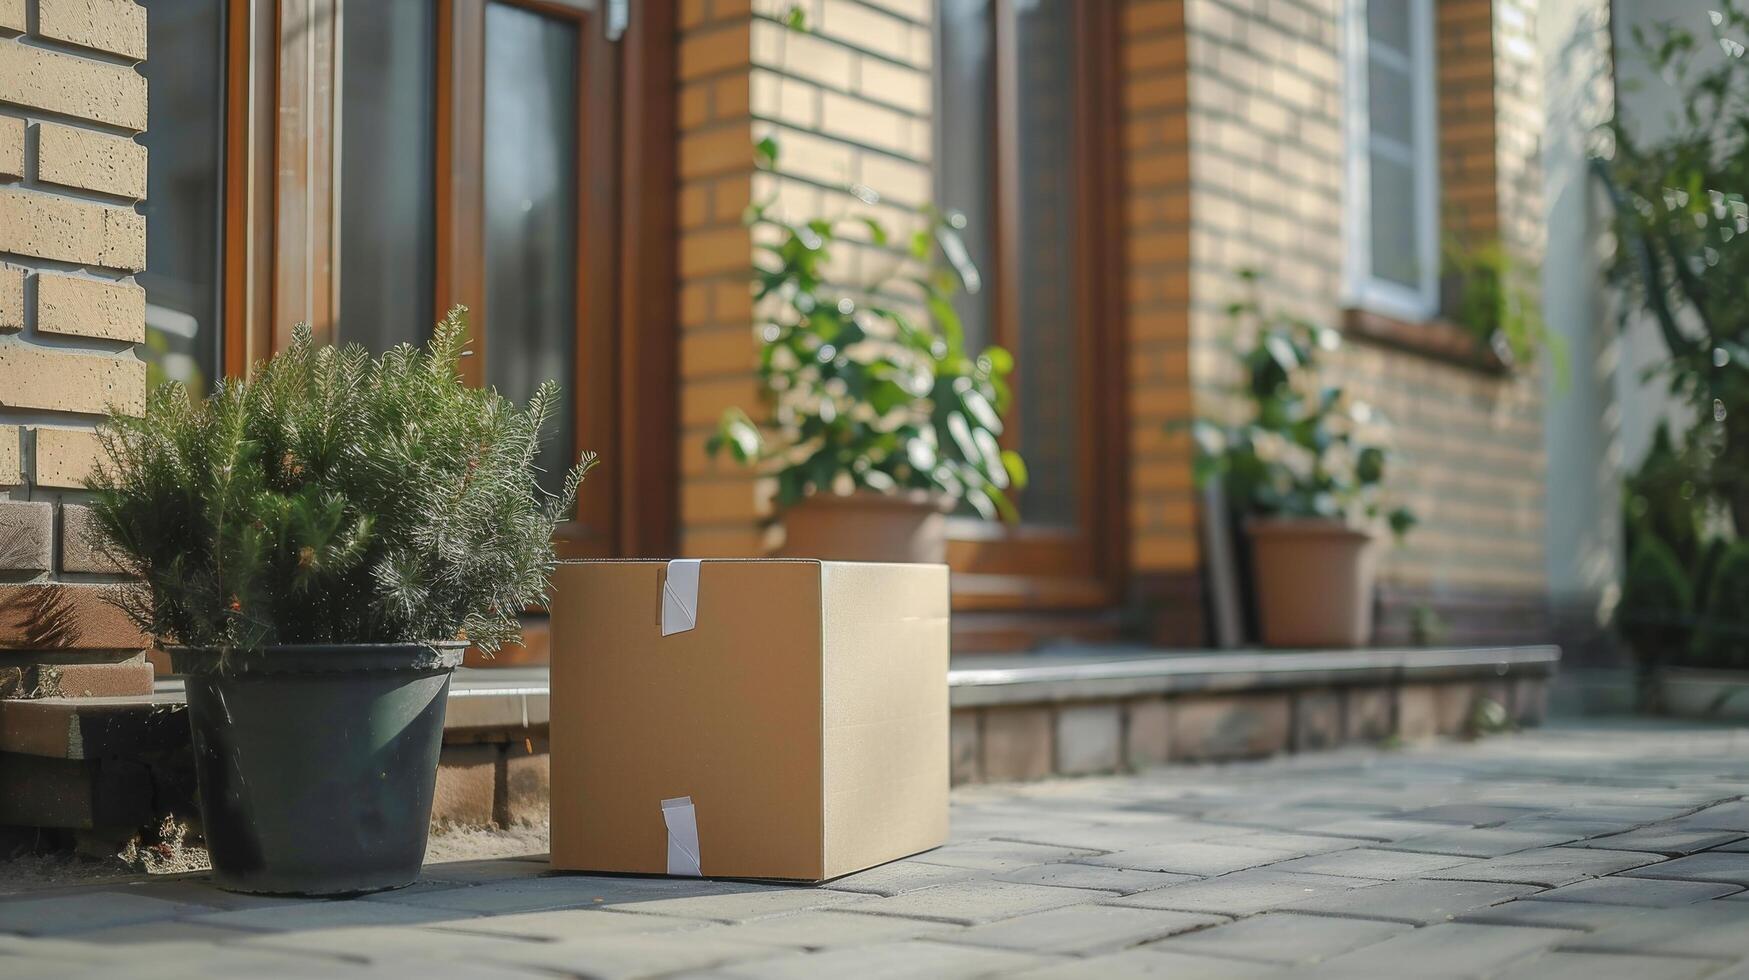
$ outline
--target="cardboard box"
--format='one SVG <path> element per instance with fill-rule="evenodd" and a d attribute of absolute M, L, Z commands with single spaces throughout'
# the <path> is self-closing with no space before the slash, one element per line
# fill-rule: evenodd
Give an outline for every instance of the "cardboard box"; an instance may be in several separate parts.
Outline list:
<path fill-rule="evenodd" d="M 949 588 L 946 566 L 800 560 L 572 561 L 558 567 L 552 585 L 551 860 L 559 869 L 819 881 L 829 879 L 939 846 L 947 835 Z"/>

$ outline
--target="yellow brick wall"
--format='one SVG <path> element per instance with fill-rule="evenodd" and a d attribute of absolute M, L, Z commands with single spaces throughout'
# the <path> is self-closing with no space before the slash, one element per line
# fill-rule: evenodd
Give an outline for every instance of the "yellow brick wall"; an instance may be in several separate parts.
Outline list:
<path fill-rule="evenodd" d="M 726 460 L 709 460 L 702 447 L 724 409 L 736 405 L 757 413 L 760 398 L 754 371 L 757 353 L 749 279 L 755 236 L 741 221 L 751 201 L 775 199 L 782 214 L 792 220 L 862 212 L 886 221 L 898 241 L 909 235 L 908 217 L 893 207 L 863 205 L 833 188 L 861 182 L 899 205 L 921 205 L 932 199 L 931 0 L 806 0 L 798 4 L 768 0 L 685 0 L 680 7 L 679 75 L 681 472 L 681 552 L 699 557 L 761 554 L 769 542 L 761 523 L 770 514 L 770 486 Z M 752 145 L 769 134 L 781 146 L 777 174 L 756 173 Z M 854 279 L 865 269 L 865 249 L 841 248 L 839 274 Z M 780 23 L 792 5 L 801 7 L 808 31 L 798 34 Z"/>
<path fill-rule="evenodd" d="M 1194 574 L 1198 557 L 1189 436 L 1171 425 L 1189 420 L 1193 408 L 1189 386 L 1191 247 L 1192 210 L 1189 82 L 1184 4 L 1178 0 L 1133 0 L 1125 5 L 1121 20 L 1122 167 L 1128 358 L 1130 561 L 1136 575 Z"/>
<path fill-rule="evenodd" d="M 146 265 L 145 221 L 137 206 L 146 195 L 147 151 L 136 139 L 146 125 L 147 83 L 137 67 L 146 54 L 146 10 L 130 0 L 35 0 L 35 19 L 27 20 L 23 1 L 0 2 L 0 501 L 12 550 L 4 575 L 19 587 L 7 590 L 8 602 L 28 602 L 32 608 L 98 608 L 86 600 L 103 576 L 88 565 L 66 571 L 54 566 L 64 547 L 47 547 L 48 563 L 34 557 L 76 508 L 78 489 L 98 456 L 93 430 L 105 410 L 142 411 L 147 374 L 135 348 L 144 338 L 145 296 L 133 277 Z M 48 645 L 112 648 L 140 645 L 106 615 L 82 623 Z M 0 630 L 0 647 L 19 645 L 19 638 Z"/>
<path fill-rule="evenodd" d="M 1341 324 L 1343 155 L 1338 27 L 1339 1 L 1191 0 L 1184 5 L 1188 33 L 1190 181 L 1188 248 L 1192 389 L 1199 412 L 1225 416 L 1235 409 L 1222 388 L 1235 374 L 1223 344 L 1229 327 L 1221 308 L 1241 291 L 1232 273 L 1247 266 L 1268 272 L 1265 301 L 1327 325 Z M 1536 378 L 1495 375 L 1351 338 L 1327 367 L 1328 377 L 1378 407 L 1394 425 L 1398 459 L 1390 484 L 1424 521 L 1403 546 L 1386 548 L 1381 573 L 1385 590 L 1435 600 L 1484 593 L 1540 594 L 1543 584 L 1541 403 Z M 1509 243 L 1531 262 L 1537 257 L 1540 169 L 1535 154 L 1539 121 L 1533 10 L 1521 0 L 1438 0 L 1444 209 L 1480 215 L 1469 228 L 1488 235 L 1497 221 L 1510 219 Z"/>

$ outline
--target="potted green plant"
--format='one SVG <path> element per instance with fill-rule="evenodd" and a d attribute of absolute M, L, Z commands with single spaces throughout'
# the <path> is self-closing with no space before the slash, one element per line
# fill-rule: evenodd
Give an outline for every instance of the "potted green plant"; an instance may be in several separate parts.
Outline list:
<path fill-rule="evenodd" d="M 978 289 L 978 277 L 957 234 L 965 219 L 956 213 L 925 209 L 927 224 L 900 249 L 881 222 L 865 215 L 789 221 L 768 201 L 750 207 L 748 222 L 774 231 L 754 272 L 760 346 L 758 370 L 774 429 L 768 433 L 742 408 L 728 409 L 706 448 L 773 475 L 786 533 L 784 555 L 851 560 L 942 562 L 945 558 L 944 514 L 962 503 L 989 520 L 1016 516 L 1009 492 L 1024 487 L 1027 473 L 1019 454 L 999 444 L 1013 361 L 1007 350 L 993 346 L 971 353 L 951 300 L 957 288 Z M 832 282 L 827 276 L 834 250 L 853 228 L 864 245 L 892 253 L 890 267 L 857 283 Z M 758 159 L 767 170 L 776 162 L 777 144 L 769 138 L 758 145 Z M 879 201 L 875 193 L 861 186 L 846 189 L 867 204 Z"/>
<path fill-rule="evenodd" d="M 1697 11 L 1636 31 L 1622 52 L 1622 65 L 1637 65 L 1643 82 L 1667 88 L 1668 124 L 1651 129 L 1619 114 L 1600 129 L 1593 169 L 1611 205 L 1615 247 L 1606 271 L 1623 293 L 1622 315 L 1654 326 L 1666 350 L 1643 380 L 1662 379 L 1670 400 L 1682 407 L 1658 433 L 1636 472 L 1624 480 L 1624 536 L 1628 558 L 1614 621 L 1643 666 L 1651 703 L 1676 714 L 1749 717 L 1749 541 L 1749 306 L 1743 299 L 1749 269 L 1749 60 L 1743 57 L 1749 33 L 1749 3 L 1727 0 Z"/>
<path fill-rule="evenodd" d="M 403 344 L 376 360 L 360 347 L 316 345 L 306 327 L 248 380 L 227 380 L 199 402 L 174 383 L 156 388 L 142 417 L 112 416 L 99 431 L 106 458 L 88 485 L 111 554 L 139 579 L 119 600 L 141 627 L 168 649 L 186 688 L 203 827 L 218 885 L 236 891 L 310 895 L 351 894 L 404 886 L 416 877 L 423 859 L 450 675 L 469 643 L 489 653 L 520 636 L 519 613 L 542 600 L 555 559 L 550 536 L 571 505 L 594 456 L 586 454 L 553 497 L 540 490 L 534 461 L 540 430 L 556 406 L 556 386 L 548 382 L 522 411 L 492 390 L 464 386 L 458 376 L 466 313 L 458 306 L 440 323 L 424 351 Z"/>
<path fill-rule="evenodd" d="M 1206 420 L 1195 423 L 1197 483 L 1216 479 L 1251 545 L 1251 569 L 1257 619 L 1264 644 L 1274 647 L 1362 646 L 1369 641 L 1372 621 L 1375 526 L 1384 521 L 1400 537 L 1416 520 L 1405 507 L 1386 511 L 1380 500 L 1387 459 L 1387 450 L 1367 438 L 1384 430 L 1384 422 L 1372 408 L 1336 387 L 1315 384 L 1316 354 L 1340 347 L 1337 332 L 1263 309 L 1255 295 L 1255 272 L 1241 274 L 1252 287 L 1249 298 L 1229 305 L 1228 312 L 1243 380 L 1235 395 L 1249 407 L 1245 420 L 1229 426 Z"/>

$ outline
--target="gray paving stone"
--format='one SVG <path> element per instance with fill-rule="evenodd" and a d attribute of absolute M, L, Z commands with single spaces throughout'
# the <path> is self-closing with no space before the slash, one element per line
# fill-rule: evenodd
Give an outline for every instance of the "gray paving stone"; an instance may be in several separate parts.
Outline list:
<path fill-rule="evenodd" d="M 988 880 L 975 880 L 938 885 L 895 896 L 872 899 L 855 906 L 858 913 L 893 915 L 971 925 L 1047 909 L 1108 899 L 1111 895 L 1099 891 Z"/>
<path fill-rule="evenodd" d="M 1405 880 L 1321 895 L 1283 907 L 1288 911 L 1310 912 L 1422 924 L 1444 922 L 1471 910 L 1504 902 L 1541 891 L 1537 886 L 1483 882 Z"/>
<path fill-rule="evenodd" d="M 516 943 L 495 949 L 481 961 L 537 969 L 606 980 L 657 975 L 770 956 L 770 946 L 716 939 L 708 940 L 686 936 L 682 942 L 672 935 L 660 933 L 598 936 L 576 941 Z"/>
<path fill-rule="evenodd" d="M 1031 867 L 1001 873 L 995 876 L 999 880 L 1023 883 L 1094 889 L 1121 894 L 1129 894 L 1178 883 L 1202 880 L 1192 875 L 1144 871 L 1065 862 Z"/>
<path fill-rule="evenodd" d="M 1745 839 L 1743 835 L 1737 832 L 1687 829 L 1666 824 L 1658 824 L 1618 834 L 1591 838 L 1573 845 L 1577 847 L 1592 847 L 1656 853 L 1670 855 L 1686 855 Z"/>
<path fill-rule="evenodd" d="M 479 916 L 423 923 L 420 927 L 437 931 L 453 931 L 504 937 L 556 941 L 596 936 L 692 931 L 714 926 L 706 921 L 660 916 L 641 915 L 600 908 L 554 910 L 495 916 Z"/>
<path fill-rule="evenodd" d="M 1574 936 L 1561 944 L 1561 949 L 1674 955 L 1736 959 L 1749 956 L 1749 902 L 1715 901 L 1677 908 L 1648 909 L 1591 933 Z"/>
<path fill-rule="evenodd" d="M 494 936 L 456 931 L 429 930 L 403 926 L 333 928 L 258 935 L 241 940 L 243 946 L 297 953 L 313 950 L 362 962 L 400 962 L 412 957 L 427 957 L 448 960 L 490 957 L 492 953 L 539 941 L 509 936 Z"/>
<path fill-rule="evenodd" d="M 1249 870 L 1145 892 L 1114 901 L 1113 905 L 1232 915 L 1247 915 L 1292 904 L 1318 895 L 1338 892 L 1379 884 L 1376 880 L 1277 871 L 1271 868 Z"/>
<path fill-rule="evenodd" d="M 1285 964 L 1307 964 L 1379 942 L 1416 927 L 1403 923 L 1287 913 L 1269 913 L 1173 937 L 1151 945 L 1150 949 L 1224 956 Z"/>
<path fill-rule="evenodd" d="M 1578 835 L 1565 832 L 1514 831 L 1501 828 L 1470 828 L 1453 830 L 1401 840 L 1390 844 L 1390 848 L 1400 850 L 1488 858 L 1538 848 L 1549 847 L 1580 840 Z"/>
<path fill-rule="evenodd" d="M 1491 980 L 1594 980 L 1617 977 L 1639 980 L 1688 980 L 1711 975 L 1721 965 L 1720 961 L 1661 956 L 1553 951 L 1538 954 L 1514 963 L 1491 975 Z"/>
<path fill-rule="evenodd" d="M 1407 819 L 1472 827 L 1486 827 L 1546 811 L 1547 807 L 1511 806 L 1466 803 L 1437 805 L 1401 813 L 1397 816 Z"/>
<path fill-rule="evenodd" d="M 919 863 L 988 871 L 1004 871 L 1077 859 L 1099 853 L 1097 849 L 1077 849 L 1001 840 L 986 840 L 945 845 L 911 859 Z"/>
<path fill-rule="evenodd" d="M 849 892 L 815 888 L 768 888 L 733 893 L 624 901 L 608 906 L 619 912 L 680 917 L 725 922 L 745 922 L 807 910 L 867 902 L 870 897 Z"/>
<path fill-rule="evenodd" d="M 156 920 L 125 925 L 78 931 L 75 935 L 77 942 L 113 946 L 136 946 L 153 945 L 171 942 L 225 942 L 261 935 L 255 931 L 225 927 L 198 922 Z"/>
<path fill-rule="evenodd" d="M 1749 886 L 1749 853 L 1715 851 L 1676 858 L 1657 865 L 1637 869 L 1626 873 L 1636 877 L 1722 882 Z"/>
<path fill-rule="evenodd" d="M 1688 829 L 1703 830 L 1733 831 L 1743 834 L 1749 834 L 1749 801 L 1738 800 L 1712 806 L 1675 818 L 1668 822 Z"/>
<path fill-rule="evenodd" d="M 725 939 L 734 942 L 812 950 L 900 941 L 923 937 L 938 938 L 960 931 L 963 927 L 946 923 L 881 915 L 864 915 L 853 912 L 829 909 L 803 912 L 748 923 L 728 924 L 709 924 L 697 929 L 689 928 L 682 942 L 695 938 Z"/>
<path fill-rule="evenodd" d="M 1081 862 L 1095 865 L 1198 875 L 1217 875 L 1287 860 L 1296 856 L 1291 852 L 1191 841 L 1152 846 L 1082 858 Z"/>
<path fill-rule="evenodd" d="M 1581 932 L 1595 931 L 1646 913 L 1648 908 L 1564 901 L 1558 902 L 1542 901 L 1539 894 L 1498 905 L 1474 910 L 1457 916 L 1457 921 L 1569 929 Z"/>
<path fill-rule="evenodd" d="M 1362 848 L 1356 848 L 1282 862 L 1271 866 L 1273 870 L 1311 873 L 1387 881 L 1417 877 L 1469 863 L 1470 859 L 1459 856 Z"/>
<path fill-rule="evenodd" d="M 1140 943 L 1229 921 L 1225 917 L 1154 909 L 1085 905 L 1048 910 L 976 926 L 940 938 L 945 942 L 995 947 L 1029 952 L 1083 955 L 1117 951 Z"/>
<path fill-rule="evenodd" d="M 354 900 L 346 901 L 307 902 L 294 905 L 238 909 L 198 916 L 191 921 L 230 928 L 269 931 L 284 931 L 372 925 L 411 925 L 467 919 L 473 914 L 447 909 Z"/>
<path fill-rule="evenodd" d="M 822 886 L 827 889 L 890 896 L 936 885 L 978 877 L 978 873 L 970 869 L 928 864 L 909 860 L 891 863 L 833 880 Z"/>
<path fill-rule="evenodd" d="M 362 902 L 489 914 L 506 914 L 572 907 L 593 907 L 646 902 L 668 898 L 784 890 L 790 886 L 764 885 L 685 878 L 647 878 L 567 875 L 415 893 L 406 890 L 365 897 Z"/>
<path fill-rule="evenodd" d="M 765 958 L 719 967 L 712 975 L 724 977 L 749 977 L 761 980 L 811 980 L 834 976 L 875 978 L 879 980 L 953 980 L 1020 971 L 1050 962 L 1042 957 L 1011 951 L 917 940 L 907 942 L 871 945 L 807 953 L 793 953 L 772 957 L 767 949 Z"/>
<path fill-rule="evenodd" d="M 1552 847 L 1529 850 L 1448 868 L 1426 875 L 1431 878 L 1519 883 L 1556 887 L 1661 861 L 1660 855 L 1606 850 L 1565 847 Z"/>
<path fill-rule="evenodd" d="M 1449 824 L 1389 817 L 1356 817 L 1308 826 L 1303 829 L 1318 834 L 1350 837 L 1363 840 L 1390 842 L 1451 829 Z"/>
<path fill-rule="evenodd" d="M 106 927 L 172 919 L 205 911 L 203 907 L 144 896 L 108 891 L 95 891 L 39 897 L 12 897 L 0 903 L 0 931 L 30 935 L 56 935 Z"/>
<path fill-rule="evenodd" d="M 1137 978 L 1169 977 L 1178 980 L 1252 980 L 1283 975 L 1283 968 L 1268 964 L 1161 950 L 1156 946 L 1029 970 L 1012 976 L 1012 980 L 1133 980 Z"/>
<path fill-rule="evenodd" d="M 1362 841 L 1336 835 L 1323 835 L 1295 833 L 1276 831 L 1268 831 L 1221 839 L 1221 843 L 1239 846 L 1285 851 L 1297 856 L 1306 856 L 1362 846 Z"/>
<path fill-rule="evenodd" d="M 369 968 L 316 950 L 307 950 L 296 954 L 273 950 L 218 945 L 202 942 L 168 942 L 152 946 L 146 955 L 135 954 L 127 959 L 88 967 L 82 971 L 62 974 L 72 978 L 126 978 L 130 980 L 186 980 L 193 977 L 268 977 L 292 980 L 321 980 L 333 977 L 347 978 L 364 975 Z"/>
<path fill-rule="evenodd" d="M 1463 923 L 1445 923 L 1407 932 L 1366 947 L 1325 960 L 1315 968 L 1295 974 L 1301 978 L 1348 978 L 1364 976 L 1474 977 L 1550 947 L 1571 937 L 1572 933 L 1562 930 Z"/>
<path fill-rule="evenodd" d="M 1113 852 L 1180 842 L 1193 842 L 1221 836 L 1242 834 L 1256 829 L 1215 825 L 1187 819 L 1172 819 L 1120 825 L 1098 825 L 1072 830 L 1052 831 L 1046 827 L 1037 830 L 1017 829 L 998 835 L 1004 839 L 1080 849 Z"/>
<path fill-rule="evenodd" d="M 1546 901 L 1587 902 L 1602 904 L 1650 907 L 1672 907 L 1706 901 L 1742 891 L 1741 886 L 1727 883 L 1612 876 L 1567 885 L 1539 894 L 1538 899 Z"/>

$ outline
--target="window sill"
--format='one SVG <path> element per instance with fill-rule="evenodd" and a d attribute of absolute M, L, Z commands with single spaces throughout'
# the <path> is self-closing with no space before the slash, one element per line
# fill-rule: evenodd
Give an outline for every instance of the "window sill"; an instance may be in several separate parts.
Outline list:
<path fill-rule="evenodd" d="M 1359 308 L 1348 308 L 1343 313 L 1344 330 L 1347 335 L 1370 343 L 1495 375 L 1509 374 L 1510 368 L 1489 345 L 1483 343 L 1461 326 L 1443 319 L 1436 318 L 1420 321 L 1407 321 Z"/>

